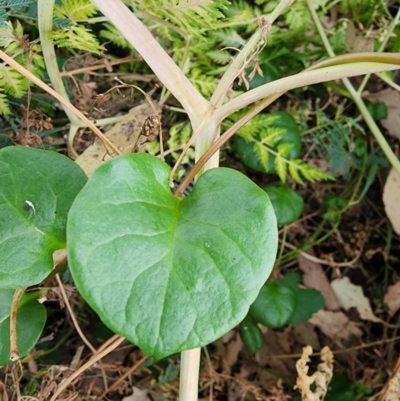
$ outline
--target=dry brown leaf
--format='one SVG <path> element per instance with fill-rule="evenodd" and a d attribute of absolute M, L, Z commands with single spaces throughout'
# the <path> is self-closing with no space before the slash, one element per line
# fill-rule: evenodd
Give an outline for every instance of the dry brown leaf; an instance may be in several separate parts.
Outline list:
<path fill-rule="evenodd" d="M 371 36 L 367 37 L 358 30 L 352 22 L 353 21 L 347 20 L 347 26 L 345 32 L 345 42 L 347 49 L 351 52 L 374 52 L 374 38 Z"/>
<path fill-rule="evenodd" d="M 239 335 L 236 331 L 234 339 L 227 343 L 225 349 L 225 353 L 223 357 L 223 361 L 224 367 L 228 370 L 226 371 L 230 371 L 233 366 L 237 363 L 239 353 L 243 348 L 243 344 Z"/>
<path fill-rule="evenodd" d="M 344 277 L 333 280 L 331 284 L 333 290 L 341 308 L 347 310 L 351 308 L 356 308 L 359 314 L 361 319 L 365 320 L 369 320 L 375 322 L 381 322 L 381 320 L 373 314 L 370 303 L 369 299 L 364 295 L 361 286 L 358 286 L 351 283 L 348 277 Z"/>
<path fill-rule="evenodd" d="M 325 308 L 329 310 L 339 310 L 339 305 L 333 291 L 327 278 L 320 264 L 308 259 L 304 256 L 300 255 L 297 258 L 300 270 L 304 273 L 302 280 L 305 286 L 309 288 L 313 288 L 317 290 L 324 296 L 326 303 Z M 314 257 L 314 253 L 312 249 L 308 249 L 306 252 Z"/>
<path fill-rule="evenodd" d="M 384 187 L 383 196 L 383 202 L 385 206 L 385 211 L 392 225 L 395 232 L 400 235 L 400 177 L 396 171 L 392 168 L 389 174 Z M 400 114 L 400 108 L 399 111 Z M 399 122 L 400 125 L 400 119 Z"/>
<path fill-rule="evenodd" d="M 154 114 L 153 110 L 147 102 L 134 108 L 109 130 L 105 132 L 105 136 L 123 153 L 131 153 L 136 142 L 141 132 L 144 122 L 148 116 Z M 103 162 L 113 158 L 110 154 L 108 154 L 101 140 L 98 139 L 90 146 L 76 159 L 76 163 L 85 171 L 86 175 L 90 177 L 96 168 L 100 166 Z M 144 144 L 139 147 L 139 151 L 143 151 L 147 144 Z"/>
<path fill-rule="evenodd" d="M 388 88 L 378 92 L 364 94 L 364 98 L 374 103 L 384 102 L 387 108 L 388 115 L 386 119 L 379 120 L 384 128 L 386 128 L 389 134 L 394 137 L 400 139 L 400 94 L 396 89 Z"/>
<path fill-rule="evenodd" d="M 148 394 L 148 391 L 139 389 L 138 387 L 133 387 L 133 393 L 130 395 L 123 398 L 122 401 L 151 401 L 151 399 Z"/>
<path fill-rule="evenodd" d="M 310 345 L 314 349 L 321 349 L 319 338 L 315 330 L 315 326 L 307 322 L 299 324 L 293 325 L 293 335 L 296 340 L 301 346 Z"/>
<path fill-rule="evenodd" d="M 391 285 L 389 286 L 386 293 L 384 297 L 384 303 L 388 306 L 389 310 L 389 316 L 392 317 L 400 308 L 400 282 L 395 283 L 397 284 Z"/>
<path fill-rule="evenodd" d="M 293 362 L 289 359 L 281 359 L 270 357 L 273 355 L 286 355 L 293 352 L 293 347 L 295 339 L 292 333 L 291 327 L 290 326 L 281 331 L 276 331 L 269 329 L 264 336 L 264 344 L 262 348 L 255 356 L 256 361 L 258 362 L 260 366 L 270 366 L 279 376 L 284 377 L 289 380 L 295 380 L 296 374 Z"/>
<path fill-rule="evenodd" d="M 314 314 L 309 321 L 312 324 L 316 326 L 327 336 L 332 339 L 336 339 L 349 340 L 353 337 L 360 338 L 363 334 L 359 327 L 355 323 L 350 321 L 344 313 L 340 311 L 332 311 L 320 310 Z"/>

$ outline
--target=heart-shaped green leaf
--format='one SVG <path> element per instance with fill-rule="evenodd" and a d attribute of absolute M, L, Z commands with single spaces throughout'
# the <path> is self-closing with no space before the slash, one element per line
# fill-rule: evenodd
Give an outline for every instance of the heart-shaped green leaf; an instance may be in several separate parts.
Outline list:
<path fill-rule="evenodd" d="M 23 147 L 7 147 L 0 150 L 0 253 L 1 257 L 0 274 L 0 288 L 13 288 L 24 287 L 39 283 L 51 272 L 53 266 L 52 255 L 55 250 L 65 248 L 67 214 L 72 201 L 88 179 L 78 165 L 66 157 L 55 152 Z"/>
<path fill-rule="evenodd" d="M 278 225 L 286 225 L 291 223 L 297 220 L 301 215 L 303 211 L 304 203 L 303 197 L 298 193 L 289 188 L 285 185 L 280 183 L 273 183 L 263 187 L 269 196 L 275 212 L 277 219 Z"/>
<path fill-rule="evenodd" d="M 280 286 L 274 282 L 272 282 L 262 287 L 262 288 L 255 302 L 250 306 L 250 314 L 252 318 L 266 326 L 272 328 L 279 328 L 284 326 L 289 323 L 292 316 L 295 310 L 297 301 L 296 293 L 290 287 Z"/>
<path fill-rule="evenodd" d="M 272 269 L 277 249 L 277 226 L 272 206 L 265 192 L 239 172 L 225 168 L 209 170 L 199 178 L 190 196 L 182 200 L 173 197 L 169 187 L 169 167 L 158 159 L 146 154 L 123 155 L 105 163 L 96 171 L 74 202 L 69 215 L 67 232 L 69 261 L 74 280 L 81 294 L 109 327 L 139 346 L 147 354 L 160 358 L 179 351 L 205 345 L 215 340 L 239 323 L 246 315 L 250 306 Z"/>
<path fill-rule="evenodd" d="M 17 317 L 17 334 L 20 358 L 24 357 L 34 347 L 42 332 L 46 319 L 46 310 L 44 306 L 36 301 L 40 295 L 40 291 L 35 293 L 25 294 L 20 301 Z M 10 352 L 10 315 L 12 299 L 14 294 L 14 290 L 6 289 L 0 289 L 0 365 L 5 365 L 11 362 L 9 358 Z"/>
<path fill-rule="evenodd" d="M 325 304 L 325 300 L 319 291 L 312 289 L 303 289 L 299 287 L 300 277 L 299 273 L 288 273 L 282 278 L 275 281 L 276 284 L 282 287 L 287 287 L 293 290 L 296 295 L 296 303 L 293 314 L 290 319 L 290 323 L 300 323 L 308 321 L 314 313 L 323 308 Z"/>

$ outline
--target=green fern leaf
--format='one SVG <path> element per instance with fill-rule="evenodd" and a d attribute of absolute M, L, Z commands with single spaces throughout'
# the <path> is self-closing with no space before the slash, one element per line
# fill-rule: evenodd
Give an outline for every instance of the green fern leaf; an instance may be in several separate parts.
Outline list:
<path fill-rule="evenodd" d="M 303 184 L 304 183 L 299 173 L 299 163 L 301 163 L 301 161 L 299 160 L 290 160 L 290 161 L 288 164 L 288 170 L 290 175 L 295 182 L 299 184 Z"/>
<path fill-rule="evenodd" d="M 268 127 L 261 130 L 260 130 L 259 134 L 261 142 L 262 143 L 270 147 L 273 147 L 280 141 L 287 131 L 283 128 L 277 127 Z M 282 152 L 281 154 L 286 157 L 287 153 L 283 154 Z M 290 145 L 291 148 L 291 144 L 286 144 Z"/>
<path fill-rule="evenodd" d="M 194 0 L 152 0 L 151 3 L 143 0 L 131 0 L 137 10 L 152 14 L 161 19 L 168 21 L 182 30 L 187 34 L 193 37 L 200 37 L 206 30 L 215 28 L 219 20 L 225 17 L 222 12 L 230 3 L 226 0 L 206 0 L 202 1 Z"/>
<path fill-rule="evenodd" d="M 189 78 L 193 85 L 206 97 L 210 97 L 214 91 L 216 86 L 216 80 L 211 76 L 207 75 L 199 68 L 193 68 L 189 73 Z"/>
<path fill-rule="evenodd" d="M 238 48 L 245 44 L 245 40 L 233 29 L 227 29 L 223 30 L 220 30 L 214 33 L 215 36 L 218 40 L 221 45 L 227 47 L 236 47 Z"/>
<path fill-rule="evenodd" d="M 0 69 L 0 87 L 6 92 L 17 97 L 22 97 L 24 93 L 29 87 L 29 81 L 23 76 L 16 71 L 16 70 L 9 66 L 3 66 Z"/>
<path fill-rule="evenodd" d="M 167 142 L 172 156 L 175 161 L 177 160 L 180 154 L 179 150 L 182 150 L 192 134 L 192 129 L 190 123 L 186 122 L 182 122 L 184 123 L 179 123 L 172 126 L 169 131 L 170 137 Z M 193 148 L 190 148 L 183 159 L 181 164 L 187 164 L 190 160 L 194 160 L 195 157 Z"/>
<path fill-rule="evenodd" d="M 3 11 L 0 7 L 0 29 L 2 28 L 6 28 L 7 26 L 6 19 L 7 21 L 7 14 L 4 9 Z"/>
<path fill-rule="evenodd" d="M 55 28 L 64 29 L 66 29 L 72 25 L 72 23 L 69 19 L 65 18 L 60 18 L 54 17 L 52 22 Z"/>
<path fill-rule="evenodd" d="M 106 40 L 111 42 L 120 47 L 123 48 L 133 49 L 131 45 L 122 35 L 115 27 L 115 26 L 109 23 L 105 23 L 102 27 L 106 28 L 100 31 L 100 36 Z"/>
<path fill-rule="evenodd" d="M 11 110 L 10 110 L 6 95 L 0 92 L 0 115 L 7 115 L 11 114 Z"/>
<path fill-rule="evenodd" d="M 60 47 L 72 48 L 94 53 L 99 54 L 102 48 L 96 38 L 91 32 L 91 31 L 82 25 L 72 25 L 66 30 L 57 30 L 52 32 L 50 36 L 54 41 L 54 43 Z"/>
<path fill-rule="evenodd" d="M 297 1 L 299 2 L 294 2 L 291 6 L 287 8 L 287 13 L 285 13 L 285 20 L 288 25 L 289 29 L 291 33 L 296 32 L 304 32 L 309 25 L 310 17 L 306 4 L 302 1 Z"/>
<path fill-rule="evenodd" d="M 269 153 L 268 149 L 265 146 L 258 142 L 255 142 L 253 148 L 256 155 L 258 159 L 266 171 L 268 171 Z"/>
<path fill-rule="evenodd" d="M 7 7 L 13 8 L 15 7 L 22 6 L 26 7 L 28 6 L 36 0 L 9 0 Z"/>
<path fill-rule="evenodd" d="M 287 161 L 278 153 L 275 157 L 274 163 L 276 171 L 276 172 L 282 183 L 285 183 L 286 182 L 287 170 Z"/>
<path fill-rule="evenodd" d="M 79 21 L 85 21 L 89 18 L 93 16 L 97 13 L 96 7 L 88 0 L 62 0 L 61 4 L 55 6 L 54 11 L 55 16 L 59 18 L 67 18 L 74 22 Z"/>
<path fill-rule="evenodd" d="M 207 56 L 213 61 L 217 64 L 221 65 L 225 65 L 229 63 L 232 59 L 232 57 L 230 53 L 226 51 L 225 51 L 212 50 L 207 52 Z"/>

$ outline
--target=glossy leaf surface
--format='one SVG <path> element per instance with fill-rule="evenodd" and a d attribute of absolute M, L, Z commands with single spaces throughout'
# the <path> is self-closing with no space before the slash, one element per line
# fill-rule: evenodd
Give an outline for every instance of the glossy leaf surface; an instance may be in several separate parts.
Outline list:
<path fill-rule="evenodd" d="M 86 182 L 86 177 L 82 170 L 71 160 L 55 152 L 23 147 L 10 146 L 0 150 L 0 253 L 1 257 L 0 274 L 0 288 L 8 288 L 13 289 L 37 284 L 45 278 L 51 271 L 53 267 L 52 255 L 55 250 L 65 248 L 67 214 L 74 198 Z"/>
<path fill-rule="evenodd" d="M 67 228 L 69 261 L 76 285 L 86 300 L 110 328 L 136 344 L 147 354 L 159 358 L 184 350 L 208 344 L 224 334 L 244 319 L 262 284 L 270 274 L 275 259 L 277 246 L 277 226 L 272 206 L 265 192 L 240 173 L 224 168 L 209 170 L 198 180 L 190 196 L 182 200 L 173 197 L 169 187 L 169 167 L 158 159 L 146 154 L 123 155 L 105 163 L 96 171 L 76 199 L 71 209 Z"/>
<path fill-rule="evenodd" d="M 296 295 L 296 304 L 292 317 L 291 315 L 290 323 L 300 323 L 308 321 L 314 313 L 323 308 L 325 304 L 325 299 L 320 292 L 314 289 L 304 289 L 299 287 L 300 279 L 300 275 L 297 273 L 288 273 L 282 278 L 275 281 L 276 284 L 280 286 L 292 289 Z"/>
<path fill-rule="evenodd" d="M 240 336 L 246 348 L 250 353 L 254 353 L 260 350 L 264 343 L 264 338 L 263 334 L 260 329 L 250 316 L 248 316 L 240 323 Z"/>
<path fill-rule="evenodd" d="M 282 184 L 277 184 L 273 183 L 262 188 L 266 191 L 269 196 L 275 212 L 277 219 L 278 225 L 286 225 L 291 223 L 297 220 L 301 216 L 303 209 L 304 205 L 304 201 L 301 195 L 286 186 Z"/>

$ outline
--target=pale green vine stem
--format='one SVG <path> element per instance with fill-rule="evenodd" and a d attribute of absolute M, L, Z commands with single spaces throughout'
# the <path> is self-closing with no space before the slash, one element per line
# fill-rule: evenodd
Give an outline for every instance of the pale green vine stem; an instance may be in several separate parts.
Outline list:
<path fill-rule="evenodd" d="M 38 27 L 43 56 L 46 64 L 46 69 L 54 90 L 58 93 L 67 101 L 69 101 L 68 95 L 66 91 L 58 68 L 57 59 L 54 48 L 53 40 L 49 36 L 53 29 L 52 18 L 53 18 L 54 0 L 38 0 Z M 68 137 L 68 145 L 69 151 L 73 153 L 76 158 L 78 156 L 73 147 L 73 143 L 79 124 L 79 118 L 71 111 L 66 106 L 62 105 L 65 112 L 71 124 Z"/>
<path fill-rule="evenodd" d="M 211 98 L 211 104 L 216 108 L 221 105 L 233 82 L 239 74 L 243 72 L 252 56 L 258 54 L 258 53 L 266 43 L 266 38 L 273 23 L 284 10 L 287 7 L 294 1 L 292 0 L 281 0 L 271 14 L 267 16 L 262 16 L 258 18 L 259 27 L 235 57 L 223 75 L 217 86 L 217 87 Z"/>
<path fill-rule="evenodd" d="M 342 56 L 338 56 L 332 59 L 328 59 L 323 63 L 319 63 L 311 68 L 295 75 L 279 79 L 246 92 L 231 100 L 216 110 L 216 116 L 218 121 L 222 121 L 231 114 L 249 105 L 269 96 L 284 92 L 293 89 L 317 83 L 349 77 L 358 76 L 367 73 L 374 73 L 384 71 L 400 69 L 400 54 L 386 54 L 360 53 Z"/>
<path fill-rule="evenodd" d="M 114 25 L 120 32 L 123 36 L 140 54 L 159 79 L 182 105 L 187 112 L 192 123 L 195 127 L 201 121 L 202 117 L 209 107 L 209 104 L 191 83 L 188 79 L 148 30 L 142 23 L 129 9 L 121 0 L 90 0 Z"/>
<path fill-rule="evenodd" d="M 400 92 L 400 85 L 397 84 L 387 77 L 385 74 L 381 73 L 377 73 L 376 75 L 381 79 L 389 86 L 396 90 L 396 91 Z"/>
<path fill-rule="evenodd" d="M 19 352 L 17 334 L 17 321 L 18 309 L 20 301 L 24 293 L 25 288 L 21 288 L 16 290 L 15 290 L 12 301 L 10 315 L 10 353 L 9 358 L 12 362 L 19 360 Z"/>
<path fill-rule="evenodd" d="M 181 352 L 180 380 L 180 384 L 179 401 L 196 401 L 198 398 L 198 384 L 199 372 L 201 348 L 196 348 L 194 349 L 188 350 Z"/>
<path fill-rule="evenodd" d="M 342 78 L 344 84 L 346 88 L 351 95 L 355 104 L 356 104 L 363 118 L 371 132 L 380 146 L 385 155 L 395 170 L 400 176 L 400 161 L 390 147 L 379 128 L 371 116 L 361 96 L 361 93 L 354 88 L 349 79 L 345 78 Z M 306 0 L 310 12 L 319 34 L 328 53 L 332 57 L 335 55 L 326 35 L 321 23 L 313 6 L 311 0 Z M 379 70 L 374 72 L 380 72 Z"/>

